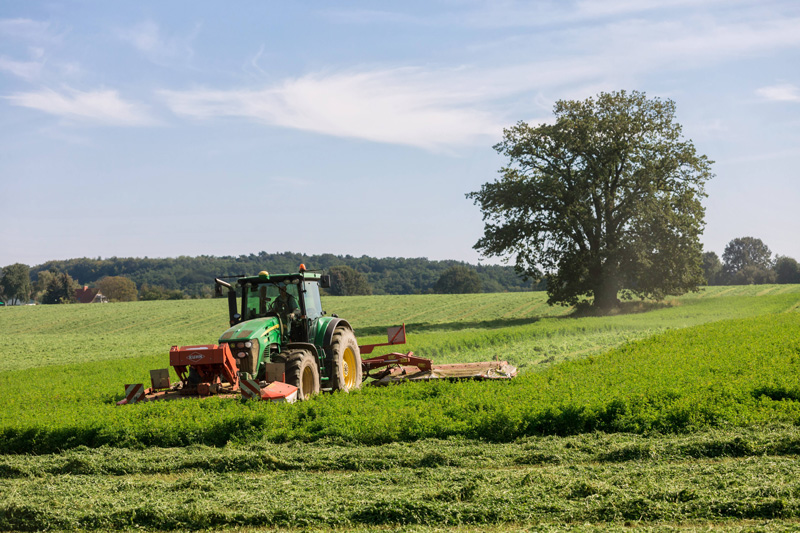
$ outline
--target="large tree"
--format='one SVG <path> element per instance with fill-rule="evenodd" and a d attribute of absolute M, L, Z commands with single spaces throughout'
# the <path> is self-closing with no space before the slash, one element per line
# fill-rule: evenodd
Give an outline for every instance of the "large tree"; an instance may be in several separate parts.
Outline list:
<path fill-rule="evenodd" d="M 772 253 L 768 246 L 760 239 L 749 236 L 732 239 L 727 245 L 723 253 L 724 268 L 728 283 L 735 285 L 742 285 L 771 283 L 775 281 L 775 274 L 773 270 Z"/>
<path fill-rule="evenodd" d="M 32 286 L 30 278 L 30 269 L 28 265 L 16 263 L 2 269 L 2 277 L 0 277 L 0 290 L 5 297 L 16 303 L 28 303 L 32 290 Z"/>
<path fill-rule="evenodd" d="M 481 208 L 485 222 L 484 235 L 474 247 L 487 256 L 515 256 L 516 270 L 528 277 L 546 279 L 549 303 L 575 304 L 584 296 L 592 297 L 594 306 L 603 310 L 617 305 L 619 290 L 644 298 L 686 293 L 703 283 L 702 250 L 699 239 L 704 223 L 704 183 L 712 177 L 709 158 L 697 153 L 692 142 L 683 138 L 680 125 L 675 121 L 675 104 L 671 100 L 647 99 L 644 93 L 619 91 L 580 101 L 559 101 L 554 105 L 555 122 L 532 126 L 522 121 L 504 131 L 504 139 L 494 149 L 511 160 L 500 172 L 502 177 L 467 195 Z"/>

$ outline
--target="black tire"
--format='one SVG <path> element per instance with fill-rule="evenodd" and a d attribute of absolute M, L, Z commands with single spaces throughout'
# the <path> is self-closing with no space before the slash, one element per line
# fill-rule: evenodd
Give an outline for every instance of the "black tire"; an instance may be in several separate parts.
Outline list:
<path fill-rule="evenodd" d="M 196 388 L 201 381 L 201 377 L 195 368 L 190 366 L 187 378 L 188 385 L 193 388 Z"/>
<path fill-rule="evenodd" d="M 332 389 L 348 392 L 361 387 L 363 376 L 360 353 L 356 338 L 352 330 L 346 327 L 337 327 L 331 339 L 331 344 L 329 349 L 330 359 L 331 381 Z"/>
<path fill-rule="evenodd" d="M 298 400 L 305 400 L 320 392 L 320 379 L 318 366 L 312 354 L 305 350 L 294 350 L 287 353 L 287 360 L 285 370 L 285 378 L 287 383 L 298 388 Z"/>

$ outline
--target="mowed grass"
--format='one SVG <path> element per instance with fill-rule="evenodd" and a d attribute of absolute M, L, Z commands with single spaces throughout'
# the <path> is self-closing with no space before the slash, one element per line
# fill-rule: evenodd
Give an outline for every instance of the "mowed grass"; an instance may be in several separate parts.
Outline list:
<path fill-rule="evenodd" d="M 758 429 L 710 430 L 687 435 L 645 436 L 595 433 L 566 437 L 531 437 L 501 444 L 459 439 L 431 440 L 375 446 L 354 446 L 333 440 L 279 444 L 260 442 L 222 448 L 195 446 L 177 448 L 73 450 L 61 454 L 40 456 L 21 455 L 0 457 L 0 530 L 115 530 L 120 529 L 261 531 L 265 528 L 312 530 L 380 530 L 439 531 L 443 529 L 506 531 L 557 529 L 657 528 L 661 530 L 708 528 L 712 523 L 714 530 L 771 530 L 796 528 L 800 505 L 797 456 L 800 451 L 800 433 L 795 426 L 777 425 Z"/>
<path fill-rule="evenodd" d="M 0 374 L 0 530 L 57 530 L 260 531 L 273 528 L 310 530 L 461 531 L 684 529 L 791 531 L 800 527 L 800 286 L 718 287 L 659 305 L 632 306 L 642 312 L 610 317 L 567 318 L 566 309 L 543 307 L 543 294 L 338 298 L 325 299 L 325 309 L 351 319 L 362 341 L 378 342 L 385 326 L 407 322 L 411 349 L 440 362 L 504 357 L 524 368 L 521 376 L 509 382 L 432 382 L 323 395 L 296 406 L 209 399 L 116 407 L 123 382 L 146 381 L 148 368 L 165 367 L 169 345 L 214 342 L 227 321 L 224 301 L 154 302 L 100 306 L 61 306 L 0 310 L 3 351 Z"/>
<path fill-rule="evenodd" d="M 378 389 L 371 387 L 349 394 L 324 395 L 296 407 L 209 399 L 118 407 L 113 403 L 122 396 L 121 384 L 145 379 L 147 369 L 164 363 L 165 355 L 49 367 L 32 376 L 32 369 L 0 373 L 0 450 L 7 452 L 50 452 L 80 446 L 180 446 L 194 444 L 224 445 L 230 442 L 263 439 L 275 442 L 318 440 L 331 437 L 368 445 L 457 436 L 505 442 L 529 435 L 571 434 L 601 430 L 615 432 L 683 432 L 722 425 L 743 426 L 777 421 L 794 424 L 798 418 L 798 370 L 800 318 L 796 293 L 757 297 L 699 298 L 684 304 L 635 315 L 578 319 L 542 319 L 508 333 L 507 328 L 451 335 L 463 342 L 494 343 L 496 335 L 518 335 L 513 343 L 521 343 L 531 327 L 530 341 L 580 338 L 584 332 L 613 332 L 619 345 L 623 338 L 687 322 L 711 320 L 711 310 L 751 314 L 768 311 L 767 315 L 708 323 L 689 328 L 673 329 L 637 342 L 630 342 L 601 355 L 578 358 L 559 365 L 540 365 L 509 382 L 428 383 Z M 439 346 L 458 342 L 442 334 Z"/>

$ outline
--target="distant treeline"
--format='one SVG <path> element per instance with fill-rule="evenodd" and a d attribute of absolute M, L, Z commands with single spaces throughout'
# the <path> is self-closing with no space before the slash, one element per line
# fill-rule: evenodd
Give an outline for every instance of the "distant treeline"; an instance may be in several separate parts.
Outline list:
<path fill-rule="evenodd" d="M 30 268 L 31 279 L 35 282 L 40 271 L 52 271 L 66 273 L 82 285 L 93 285 L 105 276 L 123 276 L 132 280 L 140 290 L 156 288 L 175 295 L 177 291 L 188 297 L 197 298 L 210 297 L 213 293 L 213 278 L 220 276 L 253 275 L 263 270 L 271 272 L 296 272 L 301 262 L 310 270 L 328 270 L 333 267 L 347 266 L 365 275 L 373 294 L 416 294 L 431 293 L 441 274 L 454 266 L 462 266 L 473 270 L 480 276 L 482 292 L 510 292 L 535 290 L 539 288 L 532 280 L 524 281 L 511 266 L 493 265 L 474 265 L 452 260 L 434 261 L 423 258 L 383 258 L 343 256 L 330 254 L 308 255 L 289 252 L 279 253 L 262 252 L 258 254 L 219 257 L 209 256 L 166 258 L 116 258 L 99 259 L 82 258 L 48 262 Z"/>

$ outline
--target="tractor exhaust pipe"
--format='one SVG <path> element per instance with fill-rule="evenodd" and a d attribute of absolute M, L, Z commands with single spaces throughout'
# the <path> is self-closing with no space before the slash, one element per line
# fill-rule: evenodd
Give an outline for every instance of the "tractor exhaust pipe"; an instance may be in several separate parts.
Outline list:
<path fill-rule="evenodd" d="M 232 285 L 218 278 L 215 278 L 215 292 L 218 296 L 222 296 L 222 291 L 223 287 L 228 288 L 228 301 L 230 324 L 232 326 L 238 323 L 240 317 L 238 314 L 236 296 L 236 292 Z"/>

